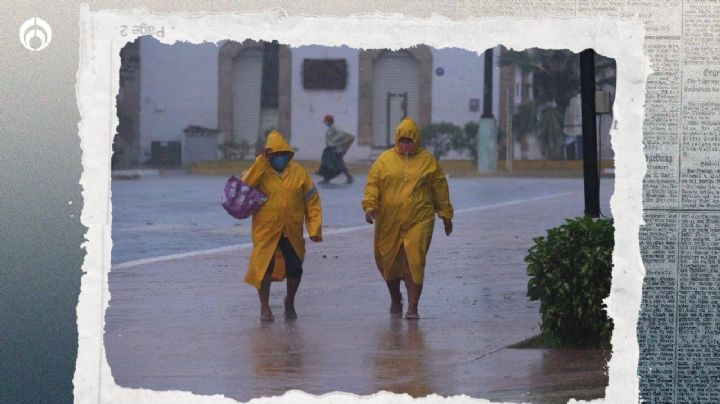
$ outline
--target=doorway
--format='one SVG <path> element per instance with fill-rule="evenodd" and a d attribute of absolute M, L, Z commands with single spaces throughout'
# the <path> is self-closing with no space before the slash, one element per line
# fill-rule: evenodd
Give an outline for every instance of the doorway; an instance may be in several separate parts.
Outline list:
<path fill-rule="evenodd" d="M 393 52 L 385 51 L 374 61 L 373 70 L 372 140 L 372 147 L 378 149 L 385 149 L 395 144 L 394 130 L 402 119 L 407 116 L 418 119 L 420 108 L 420 63 L 409 51 L 399 51 Z"/>
<path fill-rule="evenodd" d="M 260 113 L 263 53 L 261 48 L 249 48 L 241 51 L 233 60 L 233 79 L 232 88 L 233 110 L 233 126 L 232 139 L 234 143 L 253 148 L 258 138 L 260 127 Z"/>
<path fill-rule="evenodd" d="M 252 159 L 264 146 L 267 134 L 277 128 L 289 141 L 291 136 L 290 129 L 290 66 L 291 56 L 289 48 L 274 41 L 255 41 L 247 40 L 242 43 L 228 41 L 221 47 L 219 57 L 218 98 L 218 116 L 219 142 L 227 150 L 231 150 L 223 157 L 230 159 Z"/>

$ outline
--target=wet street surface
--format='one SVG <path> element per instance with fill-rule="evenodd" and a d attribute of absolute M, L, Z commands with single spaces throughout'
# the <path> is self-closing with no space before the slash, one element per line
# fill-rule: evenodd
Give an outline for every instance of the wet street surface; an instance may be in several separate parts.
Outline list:
<path fill-rule="evenodd" d="M 255 397 L 278 395 L 295 389 L 314 394 L 342 391 L 363 395 L 384 391 L 423 396 L 434 393 L 445 396 L 462 394 L 499 401 L 563 403 L 570 398 L 587 399 L 603 397 L 607 379 L 604 367 L 609 355 L 603 351 L 579 350 L 510 349 L 506 347 L 539 333 L 538 303 L 527 301 L 524 257 L 534 237 L 545 235 L 546 229 L 583 213 L 582 179 L 495 178 L 450 180 L 456 213 L 454 233 L 446 238 L 438 221 L 428 259 L 418 322 L 389 317 L 389 296 L 372 258 L 372 226 L 365 226 L 360 205 L 364 178 L 349 186 L 338 185 L 320 189 L 324 210 L 325 240 L 317 245 L 308 241 L 304 275 L 296 301 L 298 320 L 283 320 L 284 283 L 272 283 L 271 306 L 277 319 L 272 323 L 260 323 L 257 291 L 242 281 L 251 248 L 243 244 L 222 251 L 140 263 L 129 261 L 249 242 L 249 221 L 236 226 L 219 205 L 219 196 L 226 177 L 175 176 L 113 183 L 113 268 L 109 275 L 110 303 L 106 313 L 105 348 L 115 382 L 122 387 L 188 391 L 198 394 L 221 394 L 243 402 Z M 602 210 L 609 215 L 608 201 L 613 181 L 603 177 Z"/>
<path fill-rule="evenodd" d="M 138 180 L 112 180 L 112 261 L 113 265 L 135 260 L 221 247 L 250 242 L 250 220 L 234 220 L 221 208 L 220 199 L 227 176 L 170 175 L 158 177 L 149 177 Z M 457 209 L 502 203 L 571 191 L 574 195 L 555 200 L 576 207 L 572 214 L 583 214 L 582 178 L 456 178 L 450 178 L 449 182 L 452 202 Z M 324 225 L 325 229 L 333 229 L 365 225 L 361 204 L 366 178 L 358 175 L 354 184 L 345 185 L 341 177 L 326 185 L 317 184 L 322 200 Z M 609 216 L 609 200 L 612 189 L 612 178 L 601 178 L 601 206 L 603 213 Z"/>

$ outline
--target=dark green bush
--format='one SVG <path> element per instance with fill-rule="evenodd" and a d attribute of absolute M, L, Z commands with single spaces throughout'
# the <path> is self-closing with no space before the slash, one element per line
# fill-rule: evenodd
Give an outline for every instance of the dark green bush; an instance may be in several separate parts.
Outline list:
<path fill-rule="evenodd" d="M 421 129 L 421 145 L 431 151 L 436 159 L 440 159 L 444 156 L 451 150 L 453 143 L 453 139 L 462 136 L 462 130 L 460 127 L 448 122 L 441 122 L 427 125 Z"/>
<path fill-rule="evenodd" d="M 614 226 L 610 220 L 594 220 L 588 216 L 565 221 L 563 225 L 548 230 L 547 237 L 538 237 L 534 239 L 535 245 L 531 247 L 525 260 L 528 264 L 527 273 L 530 277 L 528 284 L 528 297 L 532 300 L 540 300 L 541 328 L 543 333 L 550 333 L 555 335 L 566 344 L 574 346 L 601 346 L 607 344 L 613 327 L 612 321 L 608 318 L 603 300 L 608 297 L 610 291 L 612 264 L 612 253 L 614 246 Z"/>
<path fill-rule="evenodd" d="M 479 126 L 478 122 L 468 121 L 462 128 L 452 123 L 444 122 L 434 123 L 426 126 L 421 129 L 421 145 L 431 151 L 437 160 L 448 154 L 451 149 L 461 154 L 467 154 L 475 161 L 477 161 L 477 138 L 479 130 Z"/>
<path fill-rule="evenodd" d="M 464 126 L 461 132 L 458 133 L 452 140 L 452 149 L 460 153 L 465 153 L 469 154 L 473 161 L 477 162 L 478 153 L 477 152 L 477 138 L 479 131 L 479 124 L 470 120 Z"/>

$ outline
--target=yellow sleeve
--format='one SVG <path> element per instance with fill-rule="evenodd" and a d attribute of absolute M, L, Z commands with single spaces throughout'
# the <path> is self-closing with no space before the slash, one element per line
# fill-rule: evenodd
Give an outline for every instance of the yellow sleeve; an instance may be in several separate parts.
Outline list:
<path fill-rule="evenodd" d="M 254 187 L 256 187 L 263 175 L 270 166 L 267 157 L 263 154 L 261 154 L 256 157 L 255 161 L 249 169 L 244 173 L 242 177 L 242 181 Z"/>
<path fill-rule="evenodd" d="M 362 201 L 362 206 L 365 212 L 377 211 L 380 199 L 380 158 L 374 162 L 369 171 L 367 182 L 364 192 L 364 197 Z"/>
<path fill-rule="evenodd" d="M 435 169 L 431 176 L 432 195 L 434 208 L 440 218 L 447 219 L 452 219 L 454 213 L 452 205 L 450 201 L 448 183 L 443 171 L 439 163 L 435 162 Z"/>
<path fill-rule="evenodd" d="M 318 191 L 313 182 L 309 174 L 305 171 L 305 177 L 303 185 L 305 206 L 305 215 L 306 227 L 310 236 L 318 236 L 322 240 L 322 211 L 320 197 Z"/>

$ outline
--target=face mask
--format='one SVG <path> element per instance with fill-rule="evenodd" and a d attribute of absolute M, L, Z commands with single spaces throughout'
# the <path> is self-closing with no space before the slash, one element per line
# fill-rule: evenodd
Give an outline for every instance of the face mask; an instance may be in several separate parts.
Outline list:
<path fill-rule="evenodd" d="M 413 144 L 411 143 L 398 143 L 398 147 L 402 154 L 407 154 L 411 153 L 413 148 Z"/>
<path fill-rule="evenodd" d="M 287 155 L 279 155 L 277 156 L 272 156 L 270 159 L 270 165 L 275 169 L 278 171 L 283 171 L 288 165 L 291 158 L 291 156 Z"/>

